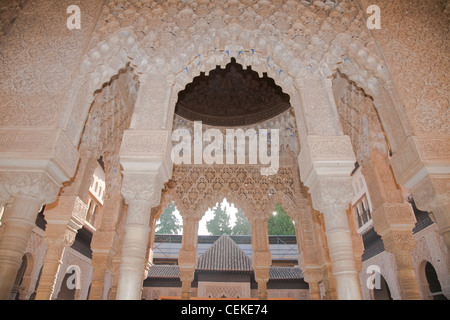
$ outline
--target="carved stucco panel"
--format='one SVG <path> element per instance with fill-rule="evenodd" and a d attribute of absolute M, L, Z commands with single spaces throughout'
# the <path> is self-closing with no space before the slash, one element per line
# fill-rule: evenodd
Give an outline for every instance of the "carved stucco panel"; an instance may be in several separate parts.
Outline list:
<path fill-rule="evenodd" d="M 37 199 L 41 199 L 44 203 L 50 203 L 56 200 L 61 186 L 56 183 L 45 173 L 33 172 L 16 172 L 10 171 L 8 172 L 0 172 L 1 187 L 11 196 L 17 196 L 32 197 Z"/>
<path fill-rule="evenodd" d="M 2 59 L 0 59 L 0 80 L 3 90 L 0 94 L 0 109 L 2 122 L 7 125 L 20 126 L 42 126 L 51 127 L 55 125 L 65 100 L 71 84 L 72 74 L 78 66 L 79 59 L 91 35 L 89 31 L 94 27 L 96 15 L 100 9 L 101 3 L 97 1 L 83 1 L 79 4 L 83 7 L 83 30 L 68 30 L 66 26 L 67 18 L 66 11 L 67 7 L 65 2 L 37 1 L 27 1 L 8 33 L 0 36 L 1 47 L 8 50 L 2 50 Z M 34 19 L 29 19 L 30 15 Z"/>
<path fill-rule="evenodd" d="M 450 61 L 446 57 L 448 53 L 449 28 L 448 17 L 434 1 L 425 1 L 413 5 L 407 0 L 394 1 L 380 0 L 375 1 L 363 0 L 361 4 L 365 7 L 375 4 L 380 7 L 382 14 L 382 28 L 376 31 L 375 36 L 388 62 L 392 77 L 404 106 L 406 113 L 414 129 L 415 134 L 449 134 L 449 117 L 450 109 L 448 108 L 449 86 L 447 71 L 450 67 Z M 401 19 L 402 23 L 398 23 Z"/>

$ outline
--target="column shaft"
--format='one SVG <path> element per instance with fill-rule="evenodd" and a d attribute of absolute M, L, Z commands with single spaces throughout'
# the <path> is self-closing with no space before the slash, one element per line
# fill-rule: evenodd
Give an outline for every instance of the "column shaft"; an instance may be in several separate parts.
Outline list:
<path fill-rule="evenodd" d="M 309 284 L 309 288 L 310 298 L 312 300 L 321 300 L 320 293 L 319 282 L 314 282 L 312 281 L 307 284 Z"/>
<path fill-rule="evenodd" d="M 361 296 L 358 278 L 358 273 L 355 264 L 351 234 L 349 229 L 345 207 L 339 206 L 331 206 L 324 212 L 324 216 L 326 231 L 326 235 L 332 267 L 332 271 L 336 284 L 337 296 L 339 300 L 360 300 Z"/>
<path fill-rule="evenodd" d="M 47 206 L 44 214 L 47 221 L 45 236 L 45 240 L 48 245 L 38 289 L 37 288 L 36 300 L 48 300 L 52 299 L 57 279 L 65 248 L 73 244 L 77 233 L 84 223 L 87 211 L 87 205 L 77 196 L 72 196 L 67 195 L 58 197 L 58 201 Z"/>
<path fill-rule="evenodd" d="M 182 282 L 182 296 L 181 298 L 185 300 L 190 299 L 191 293 L 191 284 L 194 278 L 194 275 L 197 263 L 197 256 L 198 234 L 198 227 L 199 219 L 194 216 L 183 216 L 183 230 L 182 247 L 179 254 L 180 278 Z"/>
<path fill-rule="evenodd" d="M 9 298 L 16 276 L 22 262 L 23 256 L 28 245 L 35 222 L 36 217 L 41 206 L 41 201 L 35 198 L 21 197 L 16 197 L 12 205 L 11 210 L 6 217 L 2 218 L 3 229 L 0 240 L 0 300 L 5 300 Z"/>
<path fill-rule="evenodd" d="M 372 216 L 375 231 L 381 236 L 386 250 L 394 255 L 397 267 L 397 275 L 399 280 L 403 298 L 409 300 L 416 300 L 421 298 L 418 282 L 411 257 L 411 252 L 415 245 L 412 231 L 415 226 L 416 220 L 411 205 L 405 201 L 401 190 L 399 189 L 387 158 L 378 152 L 372 152 L 372 157 L 367 161 L 362 163 L 362 171 L 368 181 L 368 188 L 371 196 L 374 209 Z"/>
<path fill-rule="evenodd" d="M 122 249 L 122 257 L 119 272 L 119 279 L 117 297 L 118 300 L 140 300 L 145 267 L 148 239 L 150 229 L 149 222 L 151 206 L 149 201 L 141 200 L 133 200 L 128 205 L 128 211 L 127 222 L 124 228 L 124 235 Z"/>
<path fill-rule="evenodd" d="M 261 300 L 267 300 L 267 283 L 269 280 L 269 273 L 272 262 L 269 246 L 267 216 L 259 215 L 255 213 L 250 213 L 250 220 L 252 228 L 252 248 L 253 252 L 252 256 L 253 268 L 255 272 L 255 280 L 258 284 L 258 298 Z"/>
<path fill-rule="evenodd" d="M 46 252 L 45 260 L 36 295 L 36 300 L 52 300 L 54 291 L 57 279 L 65 250 L 65 246 L 61 243 L 57 243 L 56 238 L 55 241 L 47 241 L 48 245 L 47 254 Z M 63 282 L 61 285 L 62 286 L 66 285 Z"/>

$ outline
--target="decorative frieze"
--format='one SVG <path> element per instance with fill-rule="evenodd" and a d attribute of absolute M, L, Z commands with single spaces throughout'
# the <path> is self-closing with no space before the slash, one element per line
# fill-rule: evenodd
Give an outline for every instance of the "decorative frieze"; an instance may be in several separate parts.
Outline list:
<path fill-rule="evenodd" d="M 8 171 L 0 171 L 0 183 L 4 191 L 11 196 L 20 197 L 27 197 L 39 199 L 43 203 L 50 203 L 56 200 L 60 187 L 58 184 L 45 173 L 41 172 Z"/>
<path fill-rule="evenodd" d="M 408 138 L 406 145 L 397 153 L 393 155 L 391 162 L 395 174 L 398 181 L 403 184 L 408 188 L 412 189 L 418 183 L 428 174 L 437 175 L 448 175 L 450 172 L 446 163 L 450 157 L 450 139 L 445 137 L 425 136 L 414 136 Z"/>
<path fill-rule="evenodd" d="M 121 147 L 120 154 L 129 156 L 133 155 L 137 156 L 141 155 L 142 156 L 147 155 L 151 157 L 164 156 L 169 144 L 169 131 L 165 130 L 139 131 L 141 130 L 127 130 L 124 134 Z"/>
<path fill-rule="evenodd" d="M 61 183 L 67 180 L 74 175 L 79 157 L 78 152 L 71 144 L 64 133 L 57 129 L 32 129 L 10 130 L 4 129 L 0 131 L 0 150 L 2 151 L 0 157 L 0 164 L 5 168 L 10 168 L 14 170 L 45 170 L 57 183 Z M 27 160 L 32 157 L 33 161 Z"/>

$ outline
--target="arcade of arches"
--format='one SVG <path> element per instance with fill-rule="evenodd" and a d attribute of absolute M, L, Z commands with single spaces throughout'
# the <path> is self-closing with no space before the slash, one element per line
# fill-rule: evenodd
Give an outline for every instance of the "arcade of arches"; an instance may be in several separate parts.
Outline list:
<path fill-rule="evenodd" d="M 198 223 L 207 209 L 225 197 L 244 211 L 252 227 L 252 262 L 259 299 L 268 299 L 267 286 L 272 259 L 268 241 L 267 220 L 278 203 L 294 221 L 298 246 L 298 265 L 309 288 L 309 299 L 320 299 L 324 290 L 328 299 L 424 299 L 450 297 L 450 235 L 449 34 L 449 2 L 444 0 L 398 1 L 382 0 L 272 1 L 236 0 L 138 1 L 130 0 L 78 1 L 82 20 L 81 29 L 67 29 L 67 9 L 72 1 L 11 1 L 1 9 L 0 54 L 0 298 L 66 299 L 141 299 L 143 282 L 152 263 L 156 220 L 172 200 L 183 218 L 183 237 L 178 259 L 182 298 L 189 299 L 197 261 Z M 174 164 L 170 153 L 179 141 L 172 140 L 172 132 L 178 130 L 196 136 L 196 121 L 202 121 L 203 148 L 206 144 L 205 131 L 225 137 L 227 128 L 259 133 L 264 129 L 277 129 L 280 135 L 259 136 L 259 151 L 264 141 L 273 163 L 253 162 L 250 144 L 239 153 L 238 145 L 223 162 Z M 383 19 L 381 30 L 367 30 L 365 7 L 379 5 Z M 371 264 L 381 267 L 382 292 L 368 291 L 366 271 Z M 379 238 L 382 249 L 368 258 L 367 238 Z M 358 173 L 365 181 L 367 192 L 360 198 L 354 184 Z M 89 260 L 77 249 L 90 242 Z M 424 230 L 415 211 L 423 213 L 429 223 Z M 60 287 L 74 276 L 75 291 Z M 261 169 L 273 165 L 276 160 L 276 169 L 266 176 Z"/>

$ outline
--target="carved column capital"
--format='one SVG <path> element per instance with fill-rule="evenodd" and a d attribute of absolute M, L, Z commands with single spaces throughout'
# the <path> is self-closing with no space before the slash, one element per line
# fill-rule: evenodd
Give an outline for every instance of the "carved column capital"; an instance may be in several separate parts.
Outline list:
<path fill-rule="evenodd" d="M 412 207 L 409 203 L 404 202 L 402 203 L 385 203 L 377 208 L 372 212 L 372 218 L 374 225 L 374 229 L 380 236 L 390 231 L 408 232 L 412 234 L 412 230 L 415 226 L 416 220 Z"/>
<path fill-rule="evenodd" d="M 108 152 L 104 154 L 103 160 L 105 165 L 105 182 L 106 186 L 105 188 L 106 192 L 105 197 L 113 197 L 118 194 L 121 194 L 122 180 L 122 176 L 120 164 L 120 157 L 117 152 Z"/>
<path fill-rule="evenodd" d="M 315 210 L 322 212 L 327 215 L 330 207 L 346 209 L 352 200 L 354 192 L 350 176 L 346 178 L 321 177 L 313 184 L 310 187 L 312 202 Z"/>
<path fill-rule="evenodd" d="M 312 282 L 320 282 L 323 278 L 323 271 L 321 267 L 315 266 L 307 266 L 302 269 L 302 273 L 303 273 L 305 281 L 309 283 Z"/>
<path fill-rule="evenodd" d="M 9 171 L 0 171 L 0 190 L 6 194 L 2 194 L 2 198 L 17 197 L 32 198 L 40 201 L 44 204 L 54 202 L 58 195 L 61 186 L 44 172 Z"/>
<path fill-rule="evenodd" d="M 415 246 L 415 242 L 411 231 L 391 231 L 384 233 L 382 237 L 384 246 L 386 251 L 397 254 L 404 253 L 410 255 L 412 250 Z"/>
<path fill-rule="evenodd" d="M 52 248 L 57 248 L 57 251 L 70 246 L 74 243 L 76 236 L 77 232 L 78 231 L 72 228 L 68 228 L 67 226 L 62 225 L 60 226 L 52 226 L 52 228 L 47 228 L 46 230 L 45 241 L 48 245 L 49 249 Z"/>
<path fill-rule="evenodd" d="M 127 204 L 134 202 L 144 201 L 149 203 L 150 207 L 154 207 L 158 206 L 160 201 L 161 195 L 161 190 L 163 186 L 163 182 L 157 172 L 124 172 L 123 175 L 122 190 L 122 194 Z"/>
<path fill-rule="evenodd" d="M 301 178 L 302 182 L 308 187 L 312 197 L 313 208 L 324 213 L 326 207 L 333 206 L 342 206 L 346 207 L 352 199 L 353 195 L 353 189 L 350 175 L 354 168 L 355 158 L 349 136 L 307 136 L 307 143 L 302 146 L 302 149 L 298 158 Z"/>
<path fill-rule="evenodd" d="M 268 268 L 260 269 L 255 269 L 255 280 L 258 282 L 268 282 L 270 277 L 270 272 L 269 268 L 271 267 L 266 267 Z"/>

